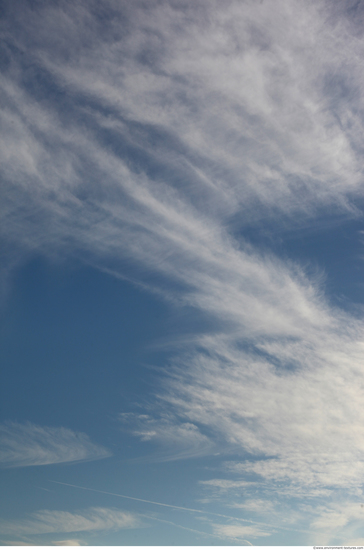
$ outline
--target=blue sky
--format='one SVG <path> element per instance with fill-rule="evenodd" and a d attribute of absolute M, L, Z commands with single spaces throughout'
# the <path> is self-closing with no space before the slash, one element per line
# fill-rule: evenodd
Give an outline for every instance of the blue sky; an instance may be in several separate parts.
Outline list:
<path fill-rule="evenodd" d="M 364 545 L 364 417 L 363 154 L 364 10 L 361 2 L 277 0 L 216 1 L 4 0 L 1 5 L 1 219 L 0 319 L 1 323 L 0 544 L 168 545 Z"/>

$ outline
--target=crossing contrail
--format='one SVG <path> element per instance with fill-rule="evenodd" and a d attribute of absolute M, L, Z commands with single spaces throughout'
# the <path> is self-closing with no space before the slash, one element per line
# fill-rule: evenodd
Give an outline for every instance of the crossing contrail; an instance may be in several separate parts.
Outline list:
<path fill-rule="evenodd" d="M 169 524 L 185 530 L 209 537 L 213 537 L 226 540 L 226 536 L 217 534 L 218 533 L 209 533 L 191 528 L 185 527 L 168 520 L 166 520 L 143 514 L 138 514 L 142 517 L 144 517 L 150 519 L 154 521 L 157 521 Z M 245 542 L 250 546 L 254 546 L 252 543 L 245 539 L 241 539 L 239 538 L 240 541 Z"/>
<path fill-rule="evenodd" d="M 209 511 L 184 507 L 180 506 L 157 502 L 116 493 L 109 492 L 62 482 L 51 480 L 49 480 L 50 482 L 66 486 L 113 496 L 146 503 L 169 508 L 198 513 L 212 515 L 228 519 L 232 519 L 257 525 L 291 532 L 292 531 L 308 534 L 314 534 L 313 532 L 306 530 L 299 529 L 280 526 L 262 522 L 242 518 Z"/>

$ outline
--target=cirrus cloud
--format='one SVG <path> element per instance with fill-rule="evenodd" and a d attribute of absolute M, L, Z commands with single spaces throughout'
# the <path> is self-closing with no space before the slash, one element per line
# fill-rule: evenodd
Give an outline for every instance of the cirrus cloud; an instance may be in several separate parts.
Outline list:
<path fill-rule="evenodd" d="M 65 428 L 44 427 L 29 423 L 23 424 L 12 422 L 0 424 L 0 467 L 8 468 L 32 466 L 101 459 L 111 456 L 110 452 L 104 447 L 92 443 L 87 434 L 74 432 Z"/>
<path fill-rule="evenodd" d="M 15 535 L 28 535 L 65 532 L 69 533 L 85 531 L 104 530 L 116 530 L 135 527 L 139 524 L 137 517 L 131 513 L 109 508 L 99 508 L 95 507 L 79 512 L 70 512 L 62 511 L 44 510 L 31 514 L 29 519 L 12 521 L 0 520 L 0 532 L 4 534 Z"/>

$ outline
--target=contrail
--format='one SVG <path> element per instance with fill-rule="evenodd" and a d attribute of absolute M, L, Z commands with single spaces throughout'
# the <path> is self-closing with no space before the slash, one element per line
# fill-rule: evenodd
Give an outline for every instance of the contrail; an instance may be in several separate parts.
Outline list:
<path fill-rule="evenodd" d="M 246 522 L 275 529 L 285 530 L 290 532 L 293 531 L 308 534 L 315 534 L 312 532 L 307 530 L 303 530 L 295 528 L 290 528 L 247 519 L 242 518 L 199 509 L 195 509 L 168 504 L 148 500 L 129 496 L 85 487 L 62 482 L 51 480 L 47 480 L 50 482 L 71 487 L 113 496 L 146 503 L 191 512 L 212 515 L 229 519 L 234 519 L 242 522 Z"/>
<path fill-rule="evenodd" d="M 216 533 L 214 533 L 214 534 L 201 531 L 195 529 L 182 526 L 171 521 L 166 520 L 159 518 L 157 518 L 143 514 L 138 514 L 142 517 L 144 517 L 152 520 L 170 524 L 179 528 L 199 534 L 205 536 L 210 537 L 214 537 L 226 540 L 226 536 L 220 535 Z M 240 540 L 247 543 L 251 546 L 255 546 L 252 543 L 245 539 L 238 539 Z"/>

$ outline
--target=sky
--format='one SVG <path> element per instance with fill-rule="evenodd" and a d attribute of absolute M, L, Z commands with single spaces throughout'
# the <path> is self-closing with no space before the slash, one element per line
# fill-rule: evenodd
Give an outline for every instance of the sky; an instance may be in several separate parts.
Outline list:
<path fill-rule="evenodd" d="M 364 545 L 364 131 L 364 3 L 354 0 L 59 0 L 2 0 L 0 6 L 1 227 L 0 298 L 0 545 Z"/>

